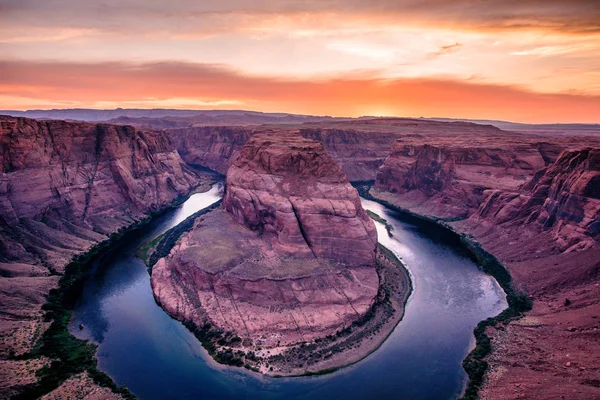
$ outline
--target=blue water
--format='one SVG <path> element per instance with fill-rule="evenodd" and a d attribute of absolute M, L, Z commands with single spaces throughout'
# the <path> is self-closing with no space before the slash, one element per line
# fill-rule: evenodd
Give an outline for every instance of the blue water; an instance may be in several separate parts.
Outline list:
<path fill-rule="evenodd" d="M 403 260 L 410 272 L 414 290 L 408 302 L 404 318 L 381 348 L 359 363 L 325 376 L 293 378 L 269 378 L 242 369 L 222 366 L 214 362 L 192 334 L 180 323 L 170 318 L 153 300 L 147 268 L 134 254 L 140 245 L 180 222 L 186 217 L 218 200 L 222 193 L 216 185 L 210 192 L 194 195 L 178 209 L 164 216 L 136 238 L 126 241 L 97 262 L 96 268 L 86 284 L 71 320 L 71 330 L 76 336 L 93 340 L 99 344 L 97 356 L 100 368 L 107 373 L 120 385 L 125 385 L 141 399 L 383 399 L 454 399 L 464 391 L 466 376 L 460 364 L 473 345 L 473 329 L 479 321 L 497 314 L 506 307 L 505 295 L 494 279 L 481 272 L 475 264 L 454 248 L 435 240 L 420 228 L 401 221 L 395 213 L 374 202 L 363 200 L 364 207 L 384 216 L 394 228 L 393 237 L 389 237 L 384 227 L 376 222 L 380 241 Z M 81 322 L 86 326 L 82 332 L 77 327 Z"/>

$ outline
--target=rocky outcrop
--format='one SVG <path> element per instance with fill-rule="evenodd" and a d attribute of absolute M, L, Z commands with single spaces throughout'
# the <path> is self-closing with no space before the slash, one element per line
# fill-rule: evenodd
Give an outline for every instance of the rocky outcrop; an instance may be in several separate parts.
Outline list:
<path fill-rule="evenodd" d="M 167 130 L 172 136 L 178 150 L 184 160 L 191 164 L 205 166 L 225 175 L 231 162 L 235 160 L 242 148 L 252 135 L 256 133 L 280 132 L 285 134 L 297 132 L 304 137 L 322 142 L 327 152 L 331 155 L 351 181 L 370 180 L 374 179 L 377 169 L 388 155 L 390 146 L 399 135 L 388 132 L 362 132 L 354 129 L 302 128 L 298 129 L 292 126 L 281 125 L 276 128 L 272 128 L 257 126 L 252 127 L 218 126 L 191 127 Z"/>
<path fill-rule="evenodd" d="M 201 182 L 199 176 L 183 163 L 168 135 L 152 131 L 135 129 L 131 127 L 57 121 L 39 121 L 23 118 L 0 117 L 0 332 L 1 340 L 0 357 L 11 369 L 13 361 L 5 359 L 9 353 L 22 354 L 29 350 L 48 326 L 48 322 L 42 322 L 42 307 L 50 290 L 56 287 L 66 264 L 76 255 L 105 240 L 112 234 L 170 204 L 178 197 L 188 193 Z M 0 394 L 12 391 L 10 383 L 0 382 Z"/>
<path fill-rule="evenodd" d="M 256 134 L 249 140 L 227 174 L 227 187 L 222 209 L 213 211 L 198 219 L 191 231 L 183 236 L 167 257 L 160 259 L 152 269 L 152 283 L 155 299 L 174 317 L 192 323 L 197 327 L 216 327 L 219 331 L 241 338 L 243 351 L 256 351 L 257 346 L 274 349 L 275 353 L 340 331 L 362 317 L 371 307 L 377 295 L 379 283 L 374 264 L 377 239 L 375 227 L 362 208 L 357 192 L 319 142 L 305 139 L 298 134 Z"/>
<path fill-rule="evenodd" d="M 0 262 L 21 261 L 43 263 L 58 269 L 76 253 L 109 234 L 170 203 L 176 198 L 187 193 L 199 183 L 198 175 L 182 162 L 168 136 L 164 134 L 130 127 L 57 121 L 38 121 L 21 118 L 4 117 L 0 121 L 0 228 L 3 232 L 2 239 L 3 252 Z"/>
<path fill-rule="evenodd" d="M 506 147 L 467 145 L 444 145 L 433 142 L 418 145 L 401 139 L 395 142 L 392 152 L 378 171 L 375 187 L 386 192 L 393 193 L 396 201 L 405 202 L 407 207 L 416 208 L 423 213 L 451 219 L 465 218 L 475 212 L 486 196 L 485 191 L 492 188 L 503 189 L 515 189 L 525 184 L 536 171 L 545 166 L 544 158 L 536 146 L 526 145 Z"/>
<path fill-rule="evenodd" d="M 227 173 L 227 192 L 224 199 L 224 207 L 237 221 L 254 230 L 274 235 L 273 246 L 283 254 L 300 258 L 327 258 L 350 265 L 373 265 L 377 238 L 375 226 L 363 209 L 357 192 L 348 182 L 344 174 L 335 162 L 325 151 L 321 143 L 303 138 L 295 134 L 261 135 L 252 137 Z"/>
<path fill-rule="evenodd" d="M 600 149 L 590 149 L 576 151 L 567 151 L 561 154 L 556 162 L 539 171 L 529 183 L 519 192 L 490 191 L 485 202 L 473 218 L 486 220 L 496 225 L 519 226 L 528 226 L 535 229 L 552 231 L 554 240 L 562 251 L 571 251 L 597 245 L 596 240 L 600 234 Z"/>
<path fill-rule="evenodd" d="M 482 143 L 482 147 L 503 149 L 505 145 L 512 146 L 527 145 L 538 150 L 547 163 L 553 161 L 560 152 L 568 146 L 568 138 L 559 139 L 563 144 L 544 142 L 540 136 L 527 136 L 504 131 L 492 126 L 461 122 L 442 122 L 420 119 L 394 118 L 381 118 L 371 119 L 365 118 L 348 121 L 337 121 L 309 122 L 302 124 L 293 124 L 241 126 L 193 126 L 176 129 L 168 129 L 176 144 L 178 150 L 186 162 L 205 166 L 225 174 L 231 162 L 235 160 L 241 149 L 252 134 L 263 132 L 297 132 L 305 138 L 320 141 L 337 163 L 350 181 L 374 180 L 378 169 L 389 154 L 394 141 L 401 138 L 408 144 L 417 146 L 427 142 L 437 146 L 444 144 L 473 147 L 473 143 Z M 173 121 L 164 119 L 165 125 Z"/>
<path fill-rule="evenodd" d="M 299 133 L 306 138 L 316 140 L 324 144 L 325 149 L 339 165 L 350 181 L 358 181 L 373 180 L 378 169 L 389 154 L 390 147 L 399 134 L 393 132 L 379 131 L 363 131 L 353 128 L 300 128 Z"/>

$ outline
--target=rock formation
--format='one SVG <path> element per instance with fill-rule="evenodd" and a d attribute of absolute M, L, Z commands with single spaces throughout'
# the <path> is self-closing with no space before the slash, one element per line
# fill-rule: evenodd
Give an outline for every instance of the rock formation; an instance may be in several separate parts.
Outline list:
<path fill-rule="evenodd" d="M 225 175 L 231 162 L 236 160 L 243 146 L 253 134 L 273 131 L 287 133 L 298 132 L 304 137 L 322 142 L 326 150 L 339 165 L 350 181 L 369 180 L 374 179 L 377 169 L 388 155 L 390 146 L 398 135 L 388 132 L 364 132 L 353 129 L 319 128 L 299 128 L 282 125 L 276 128 L 256 126 L 241 127 L 237 126 L 210 126 L 169 129 L 178 150 L 184 160 L 191 164 L 205 166 Z"/>
<path fill-rule="evenodd" d="M 432 142 L 417 144 L 400 139 L 396 141 L 390 155 L 378 171 L 375 187 L 383 191 L 393 193 L 396 200 L 406 202 L 407 207 L 415 208 L 426 214 L 430 214 L 450 219 L 465 218 L 472 214 L 486 197 L 485 191 L 492 188 L 499 189 L 515 189 L 525 184 L 537 170 L 545 166 L 544 157 L 536 145 L 502 146 L 479 143 L 439 144 Z"/>
<path fill-rule="evenodd" d="M 377 238 L 375 227 L 362 208 L 358 195 L 334 160 L 326 154 L 321 143 L 292 134 L 258 135 L 252 137 L 227 173 L 227 191 L 224 201 L 224 207 L 237 221 L 253 230 L 275 235 L 272 246 L 283 254 L 300 258 L 325 258 L 351 265 L 373 265 Z"/>
<path fill-rule="evenodd" d="M 334 334 L 362 316 L 371 307 L 378 292 L 378 276 L 374 266 L 377 241 L 375 226 L 362 208 L 357 192 L 347 181 L 340 169 L 319 143 L 294 134 L 255 134 L 245 146 L 227 174 L 227 187 L 222 209 L 214 211 L 197 220 L 192 231 L 183 236 L 167 257 L 160 259 L 153 268 L 152 283 L 156 299 L 171 315 L 200 327 L 213 326 L 226 333 L 240 337 L 248 350 L 258 346 L 274 348 L 290 346 Z"/>
<path fill-rule="evenodd" d="M 500 152 L 504 150 L 511 151 L 524 159 L 525 165 L 514 164 L 514 172 L 521 183 L 529 177 L 518 177 L 528 172 L 522 170 L 539 165 L 539 155 L 543 158 L 546 164 L 555 160 L 559 153 L 564 149 L 577 147 L 579 140 L 566 136 L 550 139 L 536 135 L 527 135 L 504 131 L 493 126 L 461 122 L 441 122 L 421 119 L 391 118 L 365 119 L 342 121 L 313 122 L 300 124 L 229 126 L 213 125 L 168 129 L 183 159 L 188 163 L 206 166 L 225 174 L 231 162 L 235 160 L 242 147 L 253 134 L 264 132 L 297 132 L 304 137 L 322 142 L 326 150 L 339 165 L 350 181 L 374 180 L 378 169 L 389 154 L 395 140 L 402 139 L 405 145 L 418 146 L 428 143 L 435 146 L 463 148 L 477 147 Z M 531 156 L 537 159 L 530 159 L 520 150 L 531 151 Z M 509 168 L 508 175 L 513 173 Z M 503 160 L 510 163 L 510 159 Z"/>
<path fill-rule="evenodd" d="M 21 118 L 5 118 L 0 119 L 0 145 L 2 158 L 0 165 L 0 225 L 3 231 L 2 240 L 4 248 L 1 261 L 44 262 L 58 269 L 74 254 L 109 234 L 162 207 L 188 192 L 199 183 L 197 175 L 182 162 L 168 136 L 154 131 L 137 130 L 131 127 L 56 121 L 38 121 Z"/>
<path fill-rule="evenodd" d="M 487 399 L 502 398 L 509 391 L 517 393 L 518 397 L 541 399 L 556 397 L 597 398 L 600 394 L 597 383 L 597 355 L 600 350 L 598 321 L 600 305 L 600 148 L 584 148 L 565 151 L 557 155 L 555 147 L 548 144 L 534 146 L 540 152 L 538 157 L 530 147 L 525 153 L 512 150 L 492 153 L 488 150 L 478 152 L 479 156 L 465 158 L 471 151 L 468 146 L 451 150 L 444 146 L 423 146 L 414 151 L 397 141 L 393 153 L 381 168 L 376 189 L 370 190 L 374 196 L 401 207 L 436 218 L 447 218 L 460 215 L 460 220 L 447 224 L 481 244 L 483 248 L 500 260 L 510 271 L 515 286 L 529 294 L 533 300 L 533 309 L 523 318 L 499 329 L 488 328 L 494 351 L 487 360 L 491 369 L 480 397 Z M 528 179 L 517 185 L 505 184 L 512 181 L 499 179 L 516 162 Z M 465 159 L 473 163 L 481 173 L 481 179 L 464 169 Z M 476 194 L 456 188 L 479 186 Z M 588 138 L 578 145 L 594 144 L 595 140 Z M 541 157 L 546 165 L 536 170 Z"/>
<path fill-rule="evenodd" d="M 556 162 L 539 171 L 521 192 L 490 191 L 485 202 L 474 217 L 491 221 L 496 225 L 519 226 L 525 225 L 544 230 L 552 231 L 554 239 L 561 250 L 568 251 L 590 247 L 597 244 L 596 240 L 600 234 L 600 149 L 585 149 L 578 151 L 567 151 L 561 154 Z"/>
<path fill-rule="evenodd" d="M 167 134 L 146 130 L 139 130 L 132 127 L 58 121 L 39 121 L 23 118 L 0 117 L 0 325 L 2 369 L 10 370 L 17 361 L 5 360 L 10 352 L 18 355 L 28 351 L 49 324 L 41 321 L 42 307 L 50 290 L 56 287 L 66 264 L 75 256 L 109 237 L 113 233 L 172 203 L 179 196 L 186 195 L 201 182 L 198 175 L 183 163 Z M 10 391 L 14 382 L 3 382 L 4 376 L 0 380 L 0 398 Z"/>
<path fill-rule="evenodd" d="M 249 139 L 255 131 L 255 128 L 247 127 L 208 126 L 206 127 L 195 127 L 175 129 L 168 130 L 173 139 L 175 145 L 183 160 L 190 164 L 207 167 L 225 175 L 227 171 L 231 161 L 236 159 L 242 147 Z"/>

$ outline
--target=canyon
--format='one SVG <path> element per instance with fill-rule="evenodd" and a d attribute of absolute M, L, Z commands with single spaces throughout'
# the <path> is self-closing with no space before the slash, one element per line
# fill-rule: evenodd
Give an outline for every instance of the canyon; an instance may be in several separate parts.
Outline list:
<path fill-rule="evenodd" d="M 533 126 L 514 124 L 500 125 L 520 132 L 504 130 L 493 126 L 457 121 L 382 119 L 313 123 L 279 128 L 323 142 L 326 149 L 340 165 L 351 181 L 375 181 L 372 193 L 375 197 L 417 214 L 439 221 L 482 245 L 484 249 L 498 258 L 510 271 L 515 286 L 533 298 L 533 310 L 522 319 L 489 333 L 497 350 L 488 360 L 491 366 L 486 386 L 480 394 L 486 398 L 496 398 L 508 390 L 517 398 L 546 398 L 559 394 L 569 398 L 597 398 L 598 371 L 593 349 L 598 337 L 598 259 L 598 226 L 597 191 L 600 184 L 597 179 L 595 155 L 600 145 L 597 126 Z M 211 155 L 217 154 L 222 168 L 238 155 L 243 142 L 256 133 L 275 128 L 271 126 L 246 126 L 233 128 L 245 132 L 232 143 L 214 132 L 231 128 L 213 127 L 211 134 L 204 127 L 170 129 L 176 143 L 182 143 L 182 137 L 198 135 L 228 147 L 226 151 L 198 153 L 191 142 L 177 146 L 199 155 L 192 162 L 206 165 Z"/>
<path fill-rule="evenodd" d="M 0 337 L 0 397 L 7 397 L 35 384 L 35 373 L 51 364 L 49 358 L 26 359 L 50 325 L 43 306 L 56 291 L 67 265 L 89 250 L 184 198 L 194 190 L 207 190 L 212 179 L 195 167 L 206 167 L 228 176 L 223 206 L 198 217 L 167 254 L 152 267 L 151 281 L 156 300 L 169 314 L 187 323 L 219 362 L 246 366 L 266 374 L 295 375 L 338 367 L 357 361 L 376 348 L 400 319 L 410 284 L 403 270 L 378 247 L 375 230 L 350 182 L 373 185 L 369 193 L 376 199 L 447 226 L 496 257 L 511 273 L 513 286 L 533 299 L 533 309 L 520 318 L 486 328 L 494 352 L 484 358 L 489 367 L 480 397 L 593 399 L 599 397 L 600 289 L 600 128 L 591 125 L 571 132 L 568 126 L 491 125 L 472 122 L 401 118 L 339 119 L 233 112 L 229 114 L 142 114 L 134 110 L 129 113 L 83 113 L 83 118 L 111 119 L 111 124 L 0 117 Z M 89 390 L 90 397 L 110 395 L 86 374 L 79 374 L 59 387 L 53 396 Z M 399 286 L 404 289 L 390 300 L 381 294 Z M 385 327 L 367 341 L 361 332 L 375 332 L 375 326 Z M 352 358 L 348 349 L 364 343 Z"/>
<path fill-rule="evenodd" d="M 347 121 L 309 122 L 302 124 L 272 125 L 268 124 L 237 126 L 196 126 L 168 129 L 182 158 L 188 163 L 205 166 L 225 174 L 231 162 L 236 159 L 243 145 L 256 133 L 281 132 L 296 132 L 306 138 L 322 142 L 326 150 L 340 166 L 350 181 L 374 180 L 378 169 L 387 157 L 394 142 L 399 138 L 414 138 L 414 141 L 432 139 L 451 140 L 456 137 L 487 137 L 493 143 L 516 134 L 504 132 L 493 126 L 479 125 L 473 123 L 459 122 L 448 123 L 418 119 L 379 118 Z M 539 137 L 531 136 L 530 141 L 539 141 Z"/>

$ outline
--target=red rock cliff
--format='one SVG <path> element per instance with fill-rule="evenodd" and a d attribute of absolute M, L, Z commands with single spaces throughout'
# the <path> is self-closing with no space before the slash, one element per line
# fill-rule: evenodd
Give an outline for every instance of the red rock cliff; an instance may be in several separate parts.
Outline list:
<path fill-rule="evenodd" d="M 392 152 L 378 171 L 375 187 L 383 191 L 393 193 L 398 201 L 404 201 L 407 207 L 417 208 L 426 214 L 448 218 L 465 218 L 474 213 L 485 198 L 484 191 L 491 188 L 514 189 L 524 184 L 539 169 L 545 166 L 544 158 L 535 145 L 524 145 L 505 147 L 498 145 L 470 145 L 466 143 L 461 145 L 439 144 L 432 142 L 417 144 L 400 139 L 395 142 Z"/>
<path fill-rule="evenodd" d="M 316 257 L 332 259 L 350 265 L 373 265 L 377 240 L 374 224 L 362 208 L 357 191 L 349 184 L 344 174 L 335 162 L 325 151 L 321 143 L 304 138 L 296 134 L 257 134 L 251 138 L 227 173 L 227 190 L 223 206 L 238 222 L 252 229 L 274 235 L 273 244 L 278 250 L 296 257 Z"/>
<path fill-rule="evenodd" d="M 378 292 L 379 281 L 375 266 L 377 236 L 374 224 L 362 208 L 357 191 L 348 183 L 344 174 L 319 142 L 306 139 L 296 134 L 256 134 L 247 143 L 227 173 L 227 186 L 222 208 L 215 210 L 196 220 L 193 229 L 181 237 L 168 256 L 158 260 L 152 271 L 152 285 L 155 298 L 170 315 L 201 327 L 208 322 L 219 329 L 234 333 L 253 346 L 286 347 L 334 334 L 363 316 L 373 304 Z"/>
<path fill-rule="evenodd" d="M 532 225 L 538 229 L 551 231 L 559 247 L 563 250 L 573 250 L 596 245 L 595 239 L 600 235 L 600 149 L 590 149 L 576 151 L 567 151 L 562 153 L 554 163 L 539 171 L 531 181 L 520 192 L 490 191 L 486 200 L 474 217 L 491 221 L 497 225 Z"/>
<path fill-rule="evenodd" d="M 200 182 L 199 177 L 182 162 L 169 137 L 163 133 L 123 126 L 55 121 L 39 121 L 23 118 L 0 117 L 0 338 L 0 357 L 4 371 L 10 371 L 24 361 L 6 360 L 8 353 L 21 354 L 31 348 L 49 324 L 42 322 L 41 308 L 49 291 L 56 286 L 65 266 L 73 256 L 108 238 L 110 234 L 167 205 L 180 195 L 185 195 Z M 7 375 L 0 376 L 0 397 L 4 398 L 18 383 Z"/>

